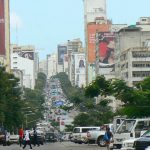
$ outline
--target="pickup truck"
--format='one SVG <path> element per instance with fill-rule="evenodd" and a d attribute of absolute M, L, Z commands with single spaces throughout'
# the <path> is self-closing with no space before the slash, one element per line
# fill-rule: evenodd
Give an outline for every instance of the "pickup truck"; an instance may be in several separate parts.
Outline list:
<path fill-rule="evenodd" d="M 94 129 L 96 130 L 89 130 L 87 133 L 87 140 L 89 144 L 90 144 L 94 143 L 100 145 L 98 146 L 104 147 L 105 146 L 105 142 L 103 138 L 103 136 L 104 136 L 106 131 L 105 128 L 101 128 L 100 130 Z M 103 127 L 109 126 L 109 127 L 112 131 L 113 124 L 105 124 Z"/>

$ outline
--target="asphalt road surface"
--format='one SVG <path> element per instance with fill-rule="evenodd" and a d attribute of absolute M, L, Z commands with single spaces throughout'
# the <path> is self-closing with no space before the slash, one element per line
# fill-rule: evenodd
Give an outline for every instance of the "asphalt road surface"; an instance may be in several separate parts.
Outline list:
<path fill-rule="evenodd" d="M 85 144 L 77 144 L 70 142 L 65 142 L 59 143 L 61 142 L 56 142 L 54 143 L 47 143 L 43 145 L 42 145 L 39 147 L 35 146 L 35 148 L 33 145 L 33 150 L 106 150 L 106 147 L 102 148 L 96 145 L 90 144 L 91 145 Z M 19 147 L 19 145 L 14 144 L 10 146 L 0 146 L 0 150 L 18 150 L 23 149 Z M 27 144 L 27 148 L 26 146 L 25 150 L 29 150 L 29 146 Z"/>

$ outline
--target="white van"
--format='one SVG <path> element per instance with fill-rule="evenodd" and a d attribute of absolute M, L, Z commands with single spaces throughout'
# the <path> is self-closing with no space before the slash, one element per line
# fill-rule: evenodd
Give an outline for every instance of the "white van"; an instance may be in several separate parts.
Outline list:
<path fill-rule="evenodd" d="M 134 139 L 138 138 L 142 135 L 149 129 L 150 125 L 150 118 L 140 118 L 142 119 L 138 118 L 140 119 L 125 119 L 122 123 L 117 130 L 114 135 L 114 136 L 113 140 L 114 138 L 113 149 L 116 150 L 123 148 L 122 149 L 122 150 L 129 149 L 127 150 L 132 149 L 133 149 L 133 147 Z M 126 139 L 127 141 L 124 144 L 124 142 Z"/>
<path fill-rule="evenodd" d="M 86 143 L 87 137 L 87 131 L 92 130 L 94 130 L 99 129 L 100 131 L 100 127 L 75 127 L 73 130 L 73 142 L 81 144 L 84 143 Z"/>

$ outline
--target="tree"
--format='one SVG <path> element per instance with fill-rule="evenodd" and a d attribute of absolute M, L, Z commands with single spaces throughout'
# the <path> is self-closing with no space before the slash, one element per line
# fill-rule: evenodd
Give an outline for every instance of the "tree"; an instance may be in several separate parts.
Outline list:
<path fill-rule="evenodd" d="M 0 67 L 0 111 L 1 109 L 0 117 L 0 121 L 7 129 L 11 130 L 15 128 L 21 124 L 23 118 L 21 112 L 22 103 L 21 96 L 21 89 L 18 84 L 19 80 L 20 79 L 16 78 L 13 74 L 8 73 L 5 71 L 5 67 Z"/>

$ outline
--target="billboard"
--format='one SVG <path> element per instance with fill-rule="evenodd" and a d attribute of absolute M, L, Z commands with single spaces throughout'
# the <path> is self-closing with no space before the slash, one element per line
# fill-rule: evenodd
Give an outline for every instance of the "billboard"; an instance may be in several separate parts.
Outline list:
<path fill-rule="evenodd" d="M 4 7 L 5 3 L 4 5 L 4 0 L 0 0 L 0 55 L 5 55 L 5 13 L 4 15 L 5 5 Z"/>
<path fill-rule="evenodd" d="M 28 52 L 20 51 L 22 52 L 18 52 L 18 55 L 24 58 L 31 59 L 29 60 L 34 60 L 34 52 L 32 51 L 33 52 Z"/>
<path fill-rule="evenodd" d="M 87 27 L 87 40 L 88 44 L 87 42 L 88 46 L 87 44 L 88 50 L 88 62 L 90 63 L 94 63 L 96 58 L 95 49 L 95 36 L 97 31 L 102 32 L 108 32 L 109 30 L 109 26 L 111 25 L 107 24 L 88 24 Z"/>
<path fill-rule="evenodd" d="M 75 73 L 78 74 L 85 74 L 85 54 L 76 54 L 75 57 Z"/>
<path fill-rule="evenodd" d="M 63 65 L 64 59 L 65 54 L 67 54 L 67 46 L 60 46 L 59 44 L 58 49 L 58 63 L 59 65 Z"/>
<path fill-rule="evenodd" d="M 96 53 L 98 54 L 100 67 L 105 67 L 103 68 L 107 67 L 106 68 L 114 65 L 114 46 L 115 48 L 114 36 L 115 36 L 113 32 L 98 32 L 96 37 L 97 37 L 96 43 L 98 52 Z"/>
<path fill-rule="evenodd" d="M 75 85 L 77 85 L 79 87 L 85 86 L 86 72 L 86 67 L 85 58 L 85 54 L 75 54 Z"/>

